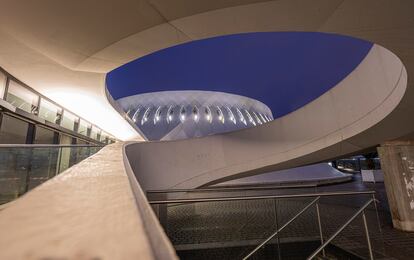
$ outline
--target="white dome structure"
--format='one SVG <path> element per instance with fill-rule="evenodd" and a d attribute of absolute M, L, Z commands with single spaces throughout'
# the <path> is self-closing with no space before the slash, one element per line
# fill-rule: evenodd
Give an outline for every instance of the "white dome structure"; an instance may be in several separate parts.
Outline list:
<path fill-rule="evenodd" d="M 266 105 L 259 101 L 238 95 L 230 94 L 221 92 L 203 91 L 163 91 L 136 95 L 122 98 L 117 101 L 130 119 L 141 131 L 148 140 L 172 140 L 199 137 L 260 125 L 273 120 L 273 116 L 271 111 Z"/>

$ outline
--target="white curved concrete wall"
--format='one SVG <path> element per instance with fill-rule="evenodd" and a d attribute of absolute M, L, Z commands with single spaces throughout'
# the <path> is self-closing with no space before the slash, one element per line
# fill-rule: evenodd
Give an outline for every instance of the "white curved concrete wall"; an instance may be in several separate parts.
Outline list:
<path fill-rule="evenodd" d="M 202 138 L 168 142 L 154 142 L 129 144 L 126 148 L 130 163 L 143 189 L 186 188 L 193 188 L 223 180 L 312 163 L 368 148 L 388 139 L 396 138 L 400 133 L 394 130 L 383 134 L 370 135 L 365 132 L 388 116 L 399 103 L 404 95 L 407 84 L 407 74 L 401 61 L 389 51 L 376 44 L 357 68 L 336 86 L 309 104 L 285 116 L 260 126 L 230 133 Z M 363 140 L 356 143 L 352 138 L 357 136 Z"/>
<path fill-rule="evenodd" d="M 320 163 L 273 172 L 272 172 L 241 178 L 220 183 L 212 186 L 215 187 L 234 187 L 247 186 L 276 185 L 299 186 L 303 185 L 316 186 L 343 182 L 352 180 L 352 174 L 343 173 L 326 163 Z"/>

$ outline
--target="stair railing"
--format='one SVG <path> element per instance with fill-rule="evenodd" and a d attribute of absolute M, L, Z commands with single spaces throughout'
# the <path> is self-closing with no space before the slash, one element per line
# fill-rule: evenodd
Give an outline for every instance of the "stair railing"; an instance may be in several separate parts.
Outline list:
<path fill-rule="evenodd" d="M 353 220 L 355 220 L 362 212 L 362 218 L 363 220 L 365 233 L 370 257 L 371 260 L 374 259 L 373 254 L 368 227 L 366 218 L 365 214 L 365 210 L 371 203 L 375 202 L 375 198 L 371 199 L 362 206 L 354 215 L 349 218 L 345 224 L 344 224 L 329 238 L 317 249 L 306 259 L 309 260 L 315 258 L 320 252 L 324 250 L 325 247 L 343 231 L 346 227 L 350 225 Z"/>
<path fill-rule="evenodd" d="M 321 246 L 312 253 L 307 259 L 309 260 L 314 258 L 321 253 L 325 257 L 325 247 L 343 231 L 354 220 L 362 213 L 362 217 L 369 251 L 370 259 L 374 259 L 372 247 L 369 234 L 367 222 L 365 214 L 365 209 L 373 202 L 376 208 L 375 191 L 347 191 L 345 192 L 330 192 L 301 194 L 281 195 L 244 196 L 240 197 L 203 198 L 189 199 L 181 199 L 155 200 L 149 201 L 149 204 L 154 205 L 167 204 L 174 203 L 172 204 L 180 203 L 184 204 L 188 203 L 207 202 L 234 201 L 246 200 L 269 199 L 316 197 L 294 216 L 287 221 L 284 225 L 279 228 L 242 259 L 244 260 L 249 258 L 294 221 L 313 205 L 315 205 L 317 216 Z M 342 225 L 336 232 L 324 242 L 319 207 L 319 199 L 323 197 L 351 195 L 362 195 L 360 194 L 372 195 L 372 198 L 367 202 Z"/>
<path fill-rule="evenodd" d="M 247 255 L 242 259 L 245 260 L 246 260 L 267 243 L 274 237 L 279 233 L 291 223 L 304 213 L 305 211 L 317 202 L 320 198 L 320 196 L 319 196 L 313 200 L 309 203 L 301 210 L 294 216 L 282 226 L 278 229 L 260 244 L 255 248 Z"/>

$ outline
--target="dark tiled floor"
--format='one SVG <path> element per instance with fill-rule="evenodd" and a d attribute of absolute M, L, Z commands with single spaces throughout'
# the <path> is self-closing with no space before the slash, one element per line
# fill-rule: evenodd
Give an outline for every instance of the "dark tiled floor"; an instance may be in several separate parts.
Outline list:
<path fill-rule="evenodd" d="M 231 259 L 240 257 L 248 253 L 251 248 L 257 245 L 275 231 L 277 226 L 281 226 L 313 199 L 274 199 L 242 201 L 208 202 L 185 204 L 171 204 L 166 207 L 161 221 L 169 237 L 177 249 L 200 248 L 233 248 Z M 393 229 L 383 183 L 371 184 L 362 183 L 357 173 L 353 181 L 342 184 L 303 189 L 246 191 L 222 192 L 206 192 L 174 194 L 168 194 L 169 198 L 174 197 L 180 198 L 215 197 L 280 194 L 306 192 L 373 190 L 377 192 L 376 197 L 379 201 L 377 214 L 374 207 L 370 207 L 366 212 L 371 237 L 376 259 L 414 259 L 414 233 L 403 232 Z M 320 202 L 322 228 L 325 239 L 332 234 L 361 206 L 371 197 L 365 195 L 347 196 L 322 198 Z M 279 234 L 279 243 L 308 239 L 310 241 L 317 241 L 319 233 L 315 208 L 312 207 Z M 361 216 L 359 217 L 334 240 L 333 244 L 364 258 L 368 257 L 367 245 Z M 277 246 L 277 241 L 275 237 L 268 246 Z M 281 250 L 281 254 L 288 254 L 287 249 Z M 221 259 L 227 258 L 223 255 Z"/>

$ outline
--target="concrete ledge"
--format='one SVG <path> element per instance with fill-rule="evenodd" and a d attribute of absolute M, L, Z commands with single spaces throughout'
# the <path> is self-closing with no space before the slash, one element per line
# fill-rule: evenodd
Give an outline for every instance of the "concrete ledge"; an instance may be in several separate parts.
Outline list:
<path fill-rule="evenodd" d="M 160 259 L 154 252 L 147 234 L 147 221 L 142 220 L 142 216 L 152 216 L 147 213 L 140 214 L 124 165 L 122 155 L 122 142 L 105 147 L 99 152 L 36 188 L 0 211 L 0 259 Z M 154 235 L 164 236 L 159 240 L 158 249 L 171 248 L 168 241 L 163 233 L 150 232 Z M 174 251 L 168 250 L 164 255 L 171 259 L 176 258 Z M 139 205 L 145 205 L 143 200 Z"/>

